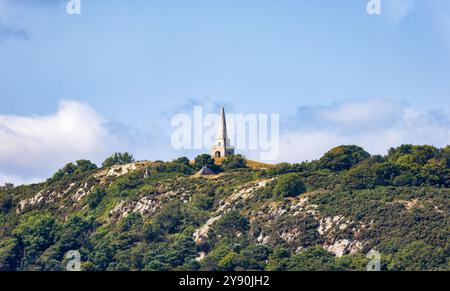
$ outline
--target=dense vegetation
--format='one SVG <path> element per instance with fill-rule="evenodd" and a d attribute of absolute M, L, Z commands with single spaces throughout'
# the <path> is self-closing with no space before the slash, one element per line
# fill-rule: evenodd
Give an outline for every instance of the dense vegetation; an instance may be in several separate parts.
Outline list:
<path fill-rule="evenodd" d="M 372 156 L 358 146 L 343 146 L 333 149 L 316 161 L 293 164 L 284 163 L 257 169 L 248 167 L 244 158 L 238 155 L 225 159 L 219 166 L 207 155 L 200 155 L 192 164 L 187 157 L 168 162 L 141 162 L 126 171 L 122 168 L 135 161 L 131 155 L 117 153 L 107 159 L 100 168 L 88 161 L 82 160 L 65 166 L 44 183 L 14 187 L 10 184 L 0 187 L 0 270 L 64 270 L 67 262 L 66 253 L 72 249 L 81 252 L 82 270 L 365 270 L 370 259 L 365 256 L 373 248 L 381 253 L 381 270 L 450 270 L 450 147 L 439 149 L 429 146 L 404 145 L 389 151 L 386 156 Z M 361 247 L 354 252 L 346 249 L 342 255 L 337 256 L 326 247 L 342 240 L 361 242 Z M 193 234 L 212 217 L 217 217 L 205 238 L 196 240 Z M 319 232 L 326 218 L 346 221 L 345 227 L 336 227 L 326 232 Z M 220 175 L 208 177 L 199 177 L 193 174 L 204 166 L 209 167 Z M 253 192 L 241 190 L 265 180 L 264 187 L 253 186 Z M 242 195 L 237 199 L 232 198 L 240 191 Z"/>

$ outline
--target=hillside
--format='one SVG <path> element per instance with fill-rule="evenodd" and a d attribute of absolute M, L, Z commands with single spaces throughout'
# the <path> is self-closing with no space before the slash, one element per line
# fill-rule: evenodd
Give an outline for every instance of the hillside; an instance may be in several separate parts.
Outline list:
<path fill-rule="evenodd" d="M 343 146 L 335 148 L 316 161 L 298 164 L 282 164 L 267 166 L 254 162 L 243 161 L 240 156 L 228 158 L 217 165 L 205 155 L 197 157 L 193 164 L 186 157 L 170 162 L 132 162 L 111 158 L 100 168 L 86 160 L 67 165 L 44 183 L 24 186 L 0 188 L 0 270 L 64 270 L 66 263 L 65 254 L 72 249 L 81 252 L 82 270 L 365 270 L 369 259 L 365 256 L 372 248 L 381 253 L 381 270 L 450 270 L 450 147 L 439 149 L 429 146 L 405 145 L 389 151 L 386 156 L 372 156 L 357 146 Z M 193 174 L 205 164 L 219 174 L 210 176 L 199 176 Z"/>

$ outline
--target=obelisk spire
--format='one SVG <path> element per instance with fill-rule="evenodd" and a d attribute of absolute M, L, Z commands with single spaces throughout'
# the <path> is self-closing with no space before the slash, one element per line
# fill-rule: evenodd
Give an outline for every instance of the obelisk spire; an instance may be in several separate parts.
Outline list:
<path fill-rule="evenodd" d="M 226 121 L 225 112 L 224 107 L 222 107 L 219 121 L 218 131 L 217 140 L 220 140 L 225 142 L 227 140 L 227 136 Z"/>
<path fill-rule="evenodd" d="M 231 155 L 234 155 L 234 147 L 230 147 L 230 142 L 227 135 L 226 117 L 224 108 L 222 106 L 221 110 L 218 127 L 218 132 L 216 140 L 216 144 L 212 146 L 211 152 L 211 156 L 214 158 L 224 158 Z"/>

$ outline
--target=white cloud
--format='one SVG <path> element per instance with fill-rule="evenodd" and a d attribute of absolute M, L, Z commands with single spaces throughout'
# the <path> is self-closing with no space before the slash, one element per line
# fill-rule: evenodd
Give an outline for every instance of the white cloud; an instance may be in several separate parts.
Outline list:
<path fill-rule="evenodd" d="M 383 100 L 371 100 L 367 101 L 347 101 L 330 106 L 308 107 L 299 108 L 298 114 L 287 121 L 287 130 L 280 137 L 280 152 L 279 161 L 297 162 L 308 160 L 318 159 L 327 151 L 333 147 L 345 144 L 355 144 L 361 146 L 373 154 L 386 154 L 388 149 L 405 143 L 420 144 L 429 144 L 441 147 L 450 144 L 450 118 L 446 113 L 439 111 L 426 111 L 415 109 L 403 103 Z"/>
<path fill-rule="evenodd" d="M 84 103 L 72 101 L 64 101 L 60 103 L 58 111 L 54 114 L 46 116 L 33 116 L 29 117 L 0 115 L 0 184 L 9 181 L 20 183 L 34 181 L 39 177 L 45 178 L 66 163 L 81 159 L 101 160 L 112 151 L 119 149 L 123 146 L 117 137 L 110 133 L 104 122 L 93 109 Z"/>

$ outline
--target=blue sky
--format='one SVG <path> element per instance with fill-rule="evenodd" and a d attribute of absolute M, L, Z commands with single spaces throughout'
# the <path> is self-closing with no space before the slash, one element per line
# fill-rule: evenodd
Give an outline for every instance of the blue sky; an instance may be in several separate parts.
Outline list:
<path fill-rule="evenodd" d="M 243 0 L 171 0 L 82 0 L 82 15 L 69 16 L 64 8 L 68 0 L 0 0 L 0 142 L 0 182 L 12 180 L 18 183 L 43 179 L 66 162 L 81 158 L 90 158 L 98 162 L 111 151 L 130 150 L 140 159 L 169 159 L 181 154 L 170 149 L 170 116 L 198 104 L 215 111 L 220 104 L 226 104 L 228 112 L 251 113 L 279 113 L 282 120 L 282 153 L 279 160 L 296 161 L 318 158 L 328 147 L 344 143 L 360 143 L 373 153 L 383 153 L 390 147 L 406 142 L 425 143 L 443 146 L 449 143 L 450 69 L 450 5 L 447 0 L 382 0 L 382 15 L 366 14 L 367 0 L 334 1 L 324 0 Z M 77 121 L 74 132 L 63 126 L 68 117 Z M 71 142 L 74 148 L 67 149 L 68 134 L 83 142 Z M 60 131 L 54 129 L 55 122 L 63 127 Z M 304 143 L 304 149 L 299 149 L 294 144 Z M 185 152 L 192 157 L 198 152 Z"/>

